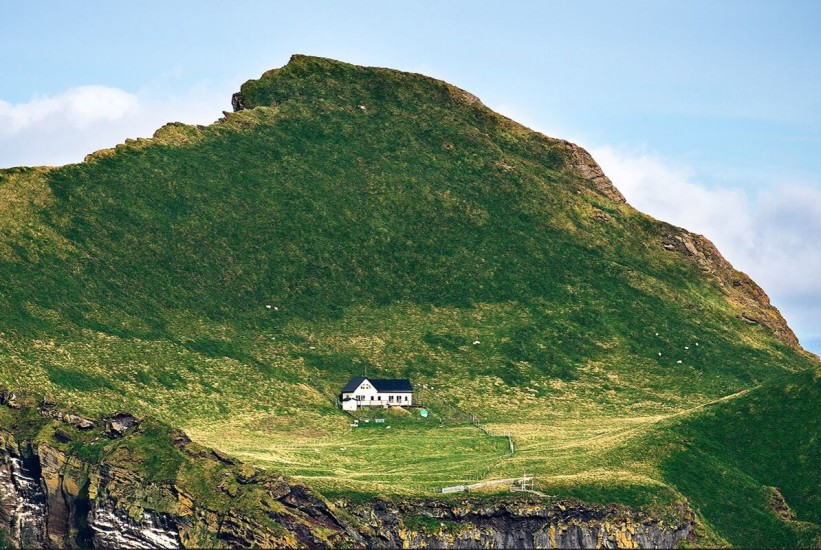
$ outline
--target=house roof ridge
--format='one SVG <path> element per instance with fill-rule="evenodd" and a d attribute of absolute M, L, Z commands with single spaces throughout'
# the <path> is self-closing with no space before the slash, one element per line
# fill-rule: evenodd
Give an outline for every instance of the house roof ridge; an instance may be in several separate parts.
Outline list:
<path fill-rule="evenodd" d="M 375 378 L 360 376 L 352 378 L 345 386 L 341 392 L 354 392 L 361 384 L 364 381 L 369 381 L 378 392 L 413 392 L 413 387 L 408 378 Z"/>

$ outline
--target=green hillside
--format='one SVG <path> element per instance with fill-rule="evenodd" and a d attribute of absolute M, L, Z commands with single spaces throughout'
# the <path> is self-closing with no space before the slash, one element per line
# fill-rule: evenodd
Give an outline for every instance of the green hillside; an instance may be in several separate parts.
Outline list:
<path fill-rule="evenodd" d="M 209 127 L 168 124 L 148 140 L 140 139 L 89 155 L 83 163 L 56 168 L 17 168 L 0 173 L 0 386 L 29 388 L 95 416 L 123 409 L 180 427 L 197 442 L 307 482 L 323 493 L 429 495 L 443 485 L 531 472 L 545 491 L 595 501 L 657 506 L 688 499 L 701 515 L 709 540 L 744 545 L 741 527 L 760 515 L 773 525 L 755 537 L 755 545 L 801 545 L 818 538 L 818 487 L 817 358 L 806 353 L 756 283 L 732 269 L 707 240 L 644 215 L 626 204 L 588 154 L 574 145 L 535 133 L 493 112 L 463 90 L 424 76 L 295 55 L 289 64 L 246 83 L 234 98 L 235 111 Z M 428 421 L 413 416 L 393 418 L 385 427 L 354 428 L 333 402 L 343 383 L 366 370 L 372 376 L 410 378 L 434 413 Z M 804 524 L 781 520 L 763 495 L 775 485 Z M 487 436 L 466 421 L 466 413 L 475 414 L 496 433 L 511 433 L 517 450 L 510 456 L 506 439 Z M 779 448 L 763 431 L 791 432 Z M 744 498 L 739 511 L 719 504 Z M 816 420 L 797 426 L 797 411 Z M 704 489 L 722 486 L 722 499 Z"/>

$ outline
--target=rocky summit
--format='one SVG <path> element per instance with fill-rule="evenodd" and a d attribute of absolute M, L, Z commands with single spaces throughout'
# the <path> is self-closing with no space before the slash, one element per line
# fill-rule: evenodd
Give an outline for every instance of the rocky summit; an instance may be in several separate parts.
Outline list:
<path fill-rule="evenodd" d="M 89 154 L 79 165 L 0 169 L 0 546 L 522 547 L 821 546 L 820 369 L 757 284 L 731 266 L 707 238 L 652 218 L 632 208 L 591 156 L 578 145 L 539 134 L 487 108 L 474 94 L 427 76 L 297 55 L 284 66 L 245 83 L 231 99 L 234 111 L 207 127 L 168 123 L 153 135 Z M 406 379 L 414 386 L 414 406 L 340 410 L 339 394 L 350 378 Z"/>

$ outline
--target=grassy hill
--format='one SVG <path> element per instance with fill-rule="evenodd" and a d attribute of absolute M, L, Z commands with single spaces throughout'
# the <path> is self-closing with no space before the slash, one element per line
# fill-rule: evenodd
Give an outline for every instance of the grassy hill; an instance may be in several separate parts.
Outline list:
<path fill-rule="evenodd" d="M 644 215 L 627 205 L 586 152 L 567 142 L 543 136 L 493 112 L 466 91 L 423 76 L 296 55 L 289 64 L 246 83 L 234 98 L 236 112 L 207 127 L 169 123 L 148 140 L 140 139 L 89 155 L 84 163 L 55 168 L 16 168 L 0 174 L 0 385 L 32 388 L 95 416 L 121 408 L 169 422 L 203 444 L 306 481 L 321 491 L 370 494 L 431 494 L 438 486 L 532 472 L 543 489 L 568 496 L 649 506 L 689 499 L 716 540 L 744 546 L 743 528 L 754 515 L 770 522 L 755 544 L 796 545 L 813 539 L 821 522 L 817 494 L 818 423 L 798 423 L 797 410 L 811 417 L 818 386 L 817 358 L 806 353 L 757 285 L 730 266 L 707 240 Z M 352 428 L 333 402 L 343 383 L 366 368 L 373 377 L 410 377 L 434 412 L 430 420 L 397 419 L 390 428 Z M 777 485 L 802 524 L 780 519 L 765 494 Z M 467 411 L 498 432 L 512 433 L 518 451 L 510 456 L 505 439 L 488 437 L 465 421 Z M 767 430 L 785 431 L 792 435 L 775 447 Z M 742 511 L 721 505 L 740 499 Z M 720 501 L 707 487 L 723 488 Z"/>

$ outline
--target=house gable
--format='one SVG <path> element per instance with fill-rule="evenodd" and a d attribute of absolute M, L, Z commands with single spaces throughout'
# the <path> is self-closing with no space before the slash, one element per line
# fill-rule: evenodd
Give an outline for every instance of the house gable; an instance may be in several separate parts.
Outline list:
<path fill-rule="evenodd" d="M 352 399 L 358 402 L 359 406 L 392 405 L 412 405 L 413 388 L 408 379 L 380 379 L 361 377 L 354 377 L 346 384 L 341 393 L 341 400 Z"/>
<path fill-rule="evenodd" d="M 342 393 L 346 393 L 355 392 L 359 388 L 363 381 L 368 380 L 364 377 L 354 377 L 348 382 L 342 390 Z"/>

